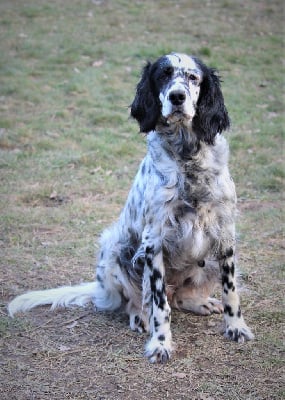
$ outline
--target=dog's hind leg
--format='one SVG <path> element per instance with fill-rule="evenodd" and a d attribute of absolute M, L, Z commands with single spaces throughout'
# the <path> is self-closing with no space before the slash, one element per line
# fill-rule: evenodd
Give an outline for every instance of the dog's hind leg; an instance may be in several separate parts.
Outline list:
<path fill-rule="evenodd" d="M 219 266 L 216 261 L 204 260 L 189 266 L 189 268 L 181 272 L 179 277 L 178 273 L 172 276 L 172 280 L 175 288 L 171 298 L 171 306 L 183 311 L 189 311 L 199 315 L 209 315 L 213 313 L 219 314 L 223 312 L 223 306 L 220 300 L 210 297 L 220 285 L 220 277 Z"/>
<path fill-rule="evenodd" d="M 119 260 L 120 249 L 119 242 L 119 234 L 116 225 L 104 231 L 100 241 L 101 247 L 97 257 L 96 278 L 96 282 L 98 283 L 96 293 L 94 293 L 93 303 L 98 310 L 104 310 L 113 311 L 121 307 L 123 302 L 124 280 L 123 272 L 122 272 Z"/>

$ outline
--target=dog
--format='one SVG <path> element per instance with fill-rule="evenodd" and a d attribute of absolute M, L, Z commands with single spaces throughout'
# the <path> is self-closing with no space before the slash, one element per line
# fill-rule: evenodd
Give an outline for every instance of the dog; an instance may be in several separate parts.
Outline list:
<path fill-rule="evenodd" d="M 240 343 L 253 339 L 254 335 L 243 320 L 237 288 L 237 271 L 235 261 L 235 231 L 236 199 L 235 186 L 228 169 L 229 147 L 222 133 L 231 125 L 221 89 L 220 77 L 215 69 L 208 67 L 198 58 L 178 53 L 172 53 L 161 57 L 153 63 L 148 62 L 143 69 L 141 78 L 137 86 L 134 100 L 130 107 L 132 117 L 138 122 L 141 132 L 147 134 L 147 153 L 139 168 L 125 205 L 117 222 L 103 232 L 96 270 L 96 281 L 82 285 L 30 292 L 17 297 L 8 305 L 9 315 L 28 310 L 36 306 L 50 304 L 52 309 L 61 306 L 83 306 L 92 301 L 97 311 L 124 309 L 129 316 L 131 330 L 149 333 L 150 337 L 146 345 L 145 354 L 151 363 L 163 363 L 169 359 L 174 349 L 170 325 L 172 308 L 203 315 L 223 312 L 225 323 L 225 337 Z M 222 289 L 222 302 L 210 296 L 219 285 Z"/>

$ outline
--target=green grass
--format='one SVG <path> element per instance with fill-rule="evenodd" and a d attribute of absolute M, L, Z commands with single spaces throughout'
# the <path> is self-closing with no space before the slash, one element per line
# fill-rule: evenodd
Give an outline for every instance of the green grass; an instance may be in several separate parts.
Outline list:
<path fill-rule="evenodd" d="M 284 159 L 283 151 L 284 121 L 282 90 L 284 85 L 283 50 L 283 3 L 279 0 L 226 1 L 204 2 L 197 0 L 185 1 L 102 1 L 56 0 L 50 3 L 40 0 L 22 2 L 5 0 L 0 3 L 0 234 L 0 260 L 2 305 L 0 331 L 4 338 L 3 351 L 5 398 L 77 398 L 138 398 L 171 397 L 174 392 L 179 400 L 187 393 L 198 399 L 253 399 L 281 398 L 281 335 L 284 265 L 282 254 L 283 227 Z M 25 319 L 7 320 L 5 305 L 14 295 L 28 289 L 50 287 L 93 279 L 94 249 L 98 249 L 98 238 L 103 228 L 116 219 L 125 200 L 136 169 L 145 151 L 145 138 L 138 134 L 138 126 L 129 117 L 129 107 L 144 63 L 170 51 L 178 51 L 198 55 L 207 64 L 218 68 L 223 79 L 223 92 L 232 122 L 231 131 L 227 134 L 231 150 L 231 171 L 236 183 L 241 213 L 238 220 L 239 265 L 248 291 L 243 292 L 243 303 L 247 318 L 256 333 L 257 341 L 244 347 L 232 347 L 217 335 L 204 333 L 210 331 L 206 319 L 174 314 L 174 331 L 178 344 L 178 353 L 174 361 L 166 366 L 148 366 L 140 356 L 145 339 L 129 332 L 120 316 L 96 316 L 71 328 L 66 328 L 63 321 L 78 317 L 77 311 L 53 315 L 43 312 L 31 314 Z M 47 349 L 57 349 L 61 343 L 81 352 L 50 354 Z M 144 392 L 131 390 L 140 387 L 144 381 Z M 186 379 L 179 378 L 179 373 L 186 374 Z"/>

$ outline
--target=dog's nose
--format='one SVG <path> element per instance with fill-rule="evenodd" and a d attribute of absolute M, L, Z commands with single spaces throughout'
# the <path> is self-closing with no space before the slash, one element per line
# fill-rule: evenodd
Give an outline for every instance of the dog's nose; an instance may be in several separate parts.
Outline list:
<path fill-rule="evenodd" d="M 169 99 L 172 104 L 176 106 L 179 106 L 183 104 L 186 98 L 186 95 L 184 91 L 180 90 L 173 90 L 169 95 Z"/>

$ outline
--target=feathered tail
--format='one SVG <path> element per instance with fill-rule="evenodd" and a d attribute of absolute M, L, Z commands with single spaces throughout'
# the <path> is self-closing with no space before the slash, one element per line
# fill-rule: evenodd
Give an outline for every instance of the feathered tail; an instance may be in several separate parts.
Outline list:
<path fill-rule="evenodd" d="M 34 291 L 29 292 L 19 296 L 9 303 L 8 308 L 9 315 L 12 317 L 19 312 L 24 312 L 41 305 L 46 305 L 50 304 L 52 309 L 59 307 L 66 307 L 74 305 L 79 306 L 84 306 L 92 301 L 96 307 L 101 310 L 114 310 L 120 307 L 121 303 L 121 295 L 116 291 L 110 290 L 106 291 L 100 286 L 99 282 L 96 281 L 75 286 L 66 286 L 53 289 Z"/>

